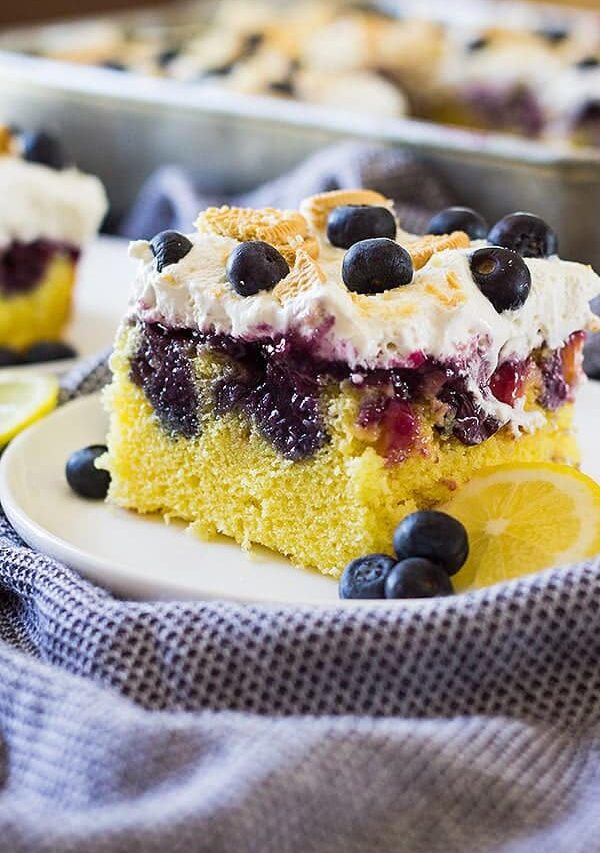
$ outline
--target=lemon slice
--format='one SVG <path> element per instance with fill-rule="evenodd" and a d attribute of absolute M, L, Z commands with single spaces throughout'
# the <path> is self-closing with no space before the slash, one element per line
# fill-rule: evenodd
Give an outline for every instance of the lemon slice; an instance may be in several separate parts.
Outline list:
<path fill-rule="evenodd" d="M 469 557 L 463 568 L 452 578 L 456 591 L 476 588 L 511 579 L 543 569 L 580 560 L 600 553 L 600 485 L 572 467 L 548 463 L 523 463 L 502 465 L 483 470 L 458 491 L 452 500 L 439 508 L 462 522 L 467 529 L 470 546 Z"/>
<path fill-rule="evenodd" d="M 23 376 L 9 376 L 0 379 L 0 447 L 4 446 L 19 432 L 55 408 L 58 400 L 59 388 L 57 379 L 52 376 L 44 376 L 27 375 Z"/>

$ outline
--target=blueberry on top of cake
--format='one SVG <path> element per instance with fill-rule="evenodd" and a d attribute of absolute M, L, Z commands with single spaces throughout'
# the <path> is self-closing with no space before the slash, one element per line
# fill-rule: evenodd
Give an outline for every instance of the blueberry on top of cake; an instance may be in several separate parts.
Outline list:
<path fill-rule="evenodd" d="M 193 235 L 166 232 L 132 244 L 131 253 L 139 262 L 130 309 L 119 332 L 113 360 L 114 382 L 106 394 L 111 423 L 106 463 L 112 476 L 109 499 L 122 505 L 186 519 L 201 533 L 223 532 L 246 545 L 256 541 L 290 555 L 297 562 L 334 572 L 359 554 L 384 551 L 394 526 L 404 514 L 437 504 L 482 466 L 510 460 L 578 460 L 578 451 L 571 427 L 573 395 L 582 376 L 581 357 L 584 331 L 595 323 L 588 301 L 600 291 L 600 280 L 590 268 L 557 257 L 557 236 L 548 224 L 532 213 L 514 212 L 488 228 L 480 214 L 463 207 L 440 212 L 431 227 L 439 233 L 420 236 L 404 232 L 396 221 L 391 202 L 376 191 L 358 190 L 326 193 L 305 199 L 299 211 L 210 208 L 199 215 Z"/>

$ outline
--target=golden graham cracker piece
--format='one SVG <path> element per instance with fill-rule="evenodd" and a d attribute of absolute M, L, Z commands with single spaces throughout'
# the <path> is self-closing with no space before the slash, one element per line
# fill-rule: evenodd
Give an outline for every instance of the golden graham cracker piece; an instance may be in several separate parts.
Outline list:
<path fill-rule="evenodd" d="M 227 236 L 240 241 L 261 240 L 275 247 L 283 256 L 290 266 L 294 266 L 297 250 L 302 249 L 313 257 L 318 257 L 318 242 L 308 234 L 308 226 L 304 217 L 298 211 L 284 211 L 273 208 L 255 209 L 223 206 L 208 208 L 199 215 L 195 223 L 197 230 L 202 234 L 215 234 L 221 236 Z"/>
<path fill-rule="evenodd" d="M 300 211 L 315 231 L 321 231 L 325 229 L 329 214 L 336 207 L 344 205 L 370 205 L 383 206 L 391 209 L 392 203 L 384 196 L 376 191 L 365 189 L 357 189 L 353 190 L 336 190 L 307 197 L 300 205 Z"/>
<path fill-rule="evenodd" d="M 320 284 L 325 283 L 326 277 L 317 261 L 304 249 L 297 249 L 295 264 L 288 276 L 276 285 L 273 291 L 274 296 L 281 302 L 291 299 L 299 293 L 308 291 Z"/>
<path fill-rule="evenodd" d="M 426 235 L 418 238 L 414 241 L 404 243 L 404 248 L 410 253 L 413 263 L 414 269 L 417 270 L 423 267 L 435 253 L 451 249 L 468 248 L 470 244 L 470 239 L 466 233 L 461 231 L 455 231 L 450 234 L 444 235 Z"/>

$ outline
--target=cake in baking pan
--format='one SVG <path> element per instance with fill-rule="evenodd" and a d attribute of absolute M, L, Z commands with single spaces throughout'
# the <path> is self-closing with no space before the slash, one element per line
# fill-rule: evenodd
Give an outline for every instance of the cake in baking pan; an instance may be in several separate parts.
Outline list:
<path fill-rule="evenodd" d="M 200 535 L 227 534 L 246 548 L 256 542 L 289 556 L 294 563 L 337 575 L 350 559 L 369 552 L 385 551 L 400 517 L 444 501 L 479 469 L 507 461 L 548 460 L 577 464 L 579 456 L 572 425 L 574 397 L 582 377 L 581 354 L 585 330 L 594 324 L 588 301 L 600 291 L 600 280 L 590 267 L 558 258 L 556 235 L 543 220 L 530 214 L 509 215 L 491 228 L 473 211 L 454 208 L 436 215 L 424 237 L 406 233 L 397 224 L 390 201 L 374 191 L 329 192 L 305 199 L 299 211 L 210 208 L 199 215 L 194 234 L 163 233 L 130 246 L 139 266 L 129 312 L 121 324 L 112 361 L 113 380 L 104 397 L 111 417 L 106 462 L 112 476 L 109 500 L 123 507 L 187 521 Z"/>
<path fill-rule="evenodd" d="M 411 116 L 473 127 L 594 146 L 600 141 L 600 14 L 515 2 L 445 3 L 440 0 L 398 0 L 390 14 L 389 4 L 332 0 L 323 3 L 313 0 L 284 4 L 271 1 L 219 0 L 208 21 L 191 14 L 186 27 L 165 25 L 148 28 L 106 22 L 94 26 L 89 22 L 50 32 L 46 53 L 54 58 L 93 64 L 115 71 L 172 78 L 203 89 L 292 99 L 337 110 L 364 112 L 383 118 Z M 44 51 L 43 39 L 35 48 Z"/>
<path fill-rule="evenodd" d="M 38 342 L 56 341 L 61 337 L 70 315 L 77 264 L 82 247 L 95 235 L 107 209 L 105 192 L 99 180 L 65 165 L 60 147 L 55 138 L 43 132 L 22 132 L 6 126 L 0 126 L 0 347 L 20 353 Z"/>

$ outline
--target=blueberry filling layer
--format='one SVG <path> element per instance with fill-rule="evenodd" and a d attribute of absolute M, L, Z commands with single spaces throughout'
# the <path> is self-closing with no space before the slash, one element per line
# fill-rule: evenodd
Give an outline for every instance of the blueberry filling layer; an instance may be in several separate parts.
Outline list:
<path fill-rule="evenodd" d="M 468 105 L 484 124 L 493 128 L 501 128 L 531 137 L 538 137 L 544 128 L 545 120 L 541 107 L 534 94 L 524 86 L 517 86 L 504 90 L 496 90 L 490 87 L 474 85 L 465 92 L 465 100 Z"/>
<path fill-rule="evenodd" d="M 419 447 L 419 407 L 428 406 L 440 436 L 453 437 L 465 445 L 477 445 L 497 432 L 501 424 L 481 407 L 471 390 L 463 367 L 423 357 L 412 359 L 412 367 L 358 371 L 349 369 L 345 363 L 323 360 L 313 355 L 310 342 L 293 335 L 246 341 L 229 336 L 186 330 L 170 330 L 159 324 L 139 324 L 140 342 L 130 364 L 130 379 L 144 390 L 165 430 L 172 435 L 195 436 L 201 432 L 201 411 L 206 410 L 219 417 L 235 412 L 243 414 L 284 458 L 298 461 L 312 456 L 330 440 L 323 414 L 325 389 L 343 385 L 359 394 L 359 408 L 356 425 L 360 433 L 371 437 L 378 451 L 391 463 L 400 461 Z M 571 386 L 576 380 L 576 349 L 581 347 L 582 335 L 576 335 L 560 350 L 541 350 L 525 361 L 503 363 L 481 390 L 484 395 L 512 406 L 522 395 L 526 380 L 533 377 L 538 389 L 538 403 L 552 412 L 570 398 Z M 218 357 L 222 367 L 208 389 L 196 380 L 193 361 L 202 351 Z"/>
<path fill-rule="evenodd" d="M 166 431 L 173 434 L 191 438 L 199 433 L 199 400 L 194 379 L 192 363 L 200 338 L 199 334 L 188 330 L 167 330 L 158 324 L 143 326 L 143 332 L 138 350 L 130 363 L 130 374 L 133 381 L 142 388 Z"/>
<path fill-rule="evenodd" d="M 0 294 L 6 296 L 15 296 L 30 292 L 41 282 L 51 261 L 58 255 L 64 255 L 76 262 L 79 255 L 79 249 L 66 244 L 44 239 L 40 239 L 32 242 L 13 241 L 5 248 L 0 251 Z"/>

